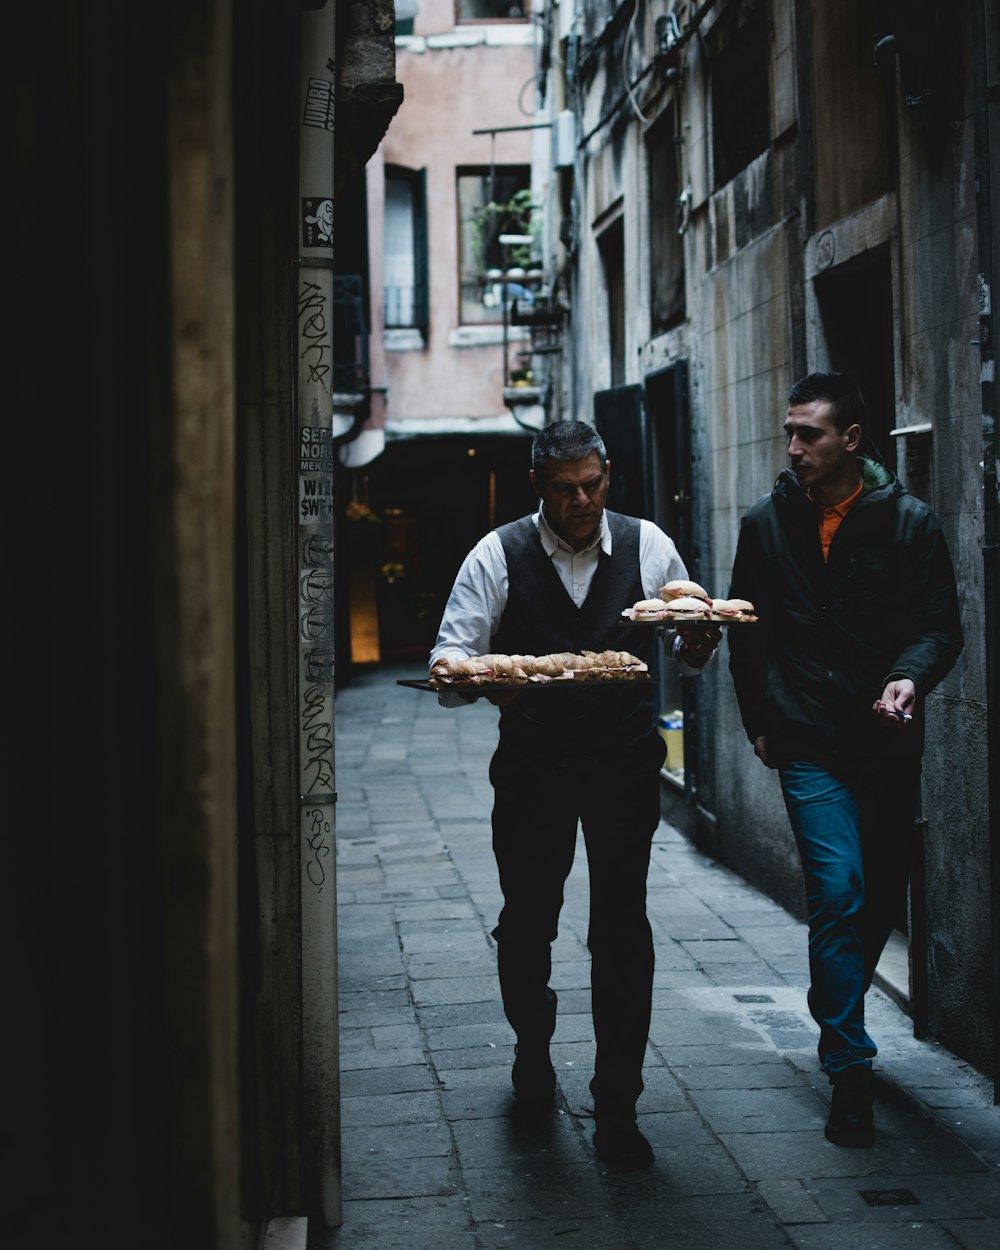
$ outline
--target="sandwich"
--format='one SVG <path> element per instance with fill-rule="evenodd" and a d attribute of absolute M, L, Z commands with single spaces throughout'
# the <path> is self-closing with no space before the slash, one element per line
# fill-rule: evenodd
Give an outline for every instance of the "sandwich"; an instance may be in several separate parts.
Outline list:
<path fill-rule="evenodd" d="M 688 595 L 683 595 L 671 599 L 667 604 L 666 619 L 675 620 L 711 620 L 712 607 L 711 602 L 705 598 Z"/>
<path fill-rule="evenodd" d="M 665 615 L 668 609 L 668 605 L 666 601 L 660 598 L 638 600 L 630 610 L 626 610 L 622 615 L 628 615 L 635 621 L 665 619 Z"/>
<path fill-rule="evenodd" d="M 683 597 L 691 597 L 699 599 L 710 606 L 712 601 L 706 590 L 696 582 L 685 579 L 677 579 L 669 582 L 658 590 L 658 596 L 672 606 L 672 602 Z"/>
<path fill-rule="evenodd" d="M 744 621 L 755 622 L 757 618 L 754 604 L 744 599 L 717 599 L 712 601 L 711 619 L 721 621 Z"/>
<path fill-rule="evenodd" d="M 611 650 L 598 653 L 592 651 L 555 653 L 543 656 L 492 654 L 470 657 L 449 656 L 440 658 L 431 668 L 429 684 L 434 689 L 488 685 L 522 685 L 554 681 L 648 679 L 648 667 L 642 660 L 628 652 Z"/>

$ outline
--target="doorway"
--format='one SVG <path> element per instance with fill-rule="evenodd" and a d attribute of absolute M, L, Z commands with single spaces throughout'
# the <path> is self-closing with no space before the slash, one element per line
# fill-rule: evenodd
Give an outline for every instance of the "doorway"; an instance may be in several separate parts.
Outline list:
<path fill-rule="evenodd" d="M 891 432 L 895 426 L 894 339 L 891 256 L 888 244 L 872 249 L 815 277 L 814 285 L 830 369 L 849 374 L 857 380 L 865 405 L 863 453 L 897 472 L 897 454 Z M 879 986 L 918 1020 L 927 958 L 916 948 L 923 945 L 924 892 L 921 862 L 923 821 L 918 818 L 914 832 L 915 864 L 911 877 L 908 906 L 904 900 L 895 918 L 895 927 L 876 973 Z M 926 450 L 926 443 L 914 444 L 910 462 L 902 468 L 917 494 L 929 485 L 929 463 L 917 453 Z"/>
<path fill-rule="evenodd" d="M 690 576 L 695 577 L 692 537 L 692 485 L 688 396 L 688 367 L 685 359 L 645 376 L 643 391 L 649 431 L 649 456 L 653 519 L 672 538 Z M 665 798 L 665 816 L 675 817 L 676 801 L 694 793 L 697 759 L 693 736 L 698 714 L 694 694 L 674 663 L 661 663 L 656 696 L 657 724 L 666 742 L 667 754 L 663 775 L 669 786 Z"/>
<path fill-rule="evenodd" d="M 688 391 L 688 368 L 684 359 L 646 376 L 643 384 L 617 387 L 594 394 L 594 425 L 605 441 L 611 465 L 608 508 L 652 520 L 672 538 L 691 576 L 695 557 L 692 539 L 692 485 Z M 662 776 L 681 799 L 695 791 L 696 755 L 693 746 L 697 712 L 694 696 L 674 663 L 661 663 L 662 649 L 656 649 L 653 666 L 655 723 L 666 741 L 668 756 Z"/>
<path fill-rule="evenodd" d="M 890 432 L 895 426 L 894 349 L 892 280 L 889 247 L 885 244 L 815 277 L 814 284 L 830 369 L 850 374 L 858 382 L 866 407 L 865 433 L 867 437 L 862 449 L 895 471 L 895 450 Z"/>
<path fill-rule="evenodd" d="M 469 551 L 489 530 L 534 511 L 536 500 L 530 484 L 530 435 L 491 436 L 425 436 L 390 441 L 379 458 L 363 468 L 344 473 L 339 489 L 338 523 L 346 575 L 343 611 L 353 666 L 426 657 L 434 644 L 443 611 L 458 569 Z"/>

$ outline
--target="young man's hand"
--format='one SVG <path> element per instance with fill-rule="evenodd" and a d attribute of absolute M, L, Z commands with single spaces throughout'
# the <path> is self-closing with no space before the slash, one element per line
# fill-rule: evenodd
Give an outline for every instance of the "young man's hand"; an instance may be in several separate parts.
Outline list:
<path fill-rule="evenodd" d="M 772 768 L 773 766 L 769 761 L 766 748 L 766 739 L 764 735 L 760 735 L 754 741 L 753 745 L 755 754 L 765 767 Z"/>
<path fill-rule="evenodd" d="M 916 692 L 914 683 L 908 679 L 895 679 L 887 684 L 880 699 L 873 704 L 873 711 L 886 726 L 898 728 L 902 727 L 912 720 L 916 702 Z"/>

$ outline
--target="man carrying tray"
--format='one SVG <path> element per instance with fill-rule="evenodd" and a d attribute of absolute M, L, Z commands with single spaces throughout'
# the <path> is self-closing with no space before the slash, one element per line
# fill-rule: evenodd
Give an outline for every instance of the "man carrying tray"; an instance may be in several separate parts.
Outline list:
<path fill-rule="evenodd" d="M 567 877 L 574 858 L 578 821 L 582 826 L 589 863 L 592 1008 L 597 1050 L 593 1082 L 596 1152 L 609 1167 L 626 1171 L 651 1165 L 653 1152 L 636 1125 L 636 1102 L 643 1088 L 641 1073 L 650 1020 L 654 949 L 645 903 L 651 841 L 660 819 L 659 773 L 666 749 L 653 724 L 650 682 L 622 684 L 598 684 L 563 693 L 529 687 L 489 696 L 500 708 L 500 741 L 491 763 L 493 845 L 504 902 L 496 929 L 499 978 L 505 1013 L 517 1037 L 512 1079 L 519 1104 L 540 1108 L 551 1102 L 556 1080 L 548 1051 L 556 1020 L 556 996 L 550 986 L 551 956 Z M 652 596 L 667 582 L 687 575 L 673 541 L 652 523 L 605 510 L 610 467 L 602 439 L 587 423 L 563 421 L 546 427 L 533 440 L 530 478 L 541 501 L 539 511 L 487 534 L 464 560 L 448 601 L 429 664 L 449 656 L 623 650 L 646 660 L 655 644 L 656 633 L 622 618 L 622 607 Z M 669 637 L 671 653 L 687 676 L 699 673 L 718 645 L 721 629 L 700 623 Z M 442 705 L 458 706 L 468 698 L 452 690 L 438 696 Z"/>

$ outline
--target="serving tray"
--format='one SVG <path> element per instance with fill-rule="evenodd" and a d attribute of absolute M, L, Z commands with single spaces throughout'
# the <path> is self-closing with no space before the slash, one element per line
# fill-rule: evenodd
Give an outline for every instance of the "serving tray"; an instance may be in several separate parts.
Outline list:
<path fill-rule="evenodd" d="M 439 686 L 431 685 L 429 679 L 397 679 L 397 685 L 438 694 L 451 692 L 478 695 L 528 691 L 533 693 L 540 691 L 574 689 L 605 689 L 648 684 L 652 680 L 647 672 L 637 676 L 601 679 L 555 678 L 545 682 L 530 681 L 498 683 L 494 682 L 454 683 Z"/>
<path fill-rule="evenodd" d="M 631 618 L 625 617 L 622 622 L 628 626 L 665 628 L 679 626 L 714 626 L 722 628 L 730 628 L 736 626 L 756 625 L 760 620 L 718 620 L 706 618 L 682 618 L 678 617 L 657 619 L 635 620 Z"/>

